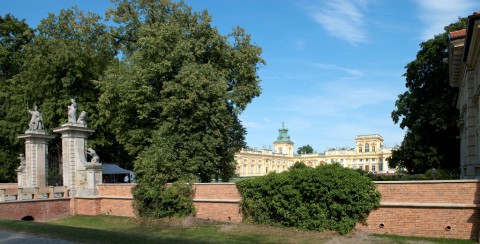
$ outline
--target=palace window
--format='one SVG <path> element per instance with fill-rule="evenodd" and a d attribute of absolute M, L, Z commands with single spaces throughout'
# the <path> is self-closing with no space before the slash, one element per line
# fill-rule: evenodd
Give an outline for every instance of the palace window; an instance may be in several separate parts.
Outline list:
<path fill-rule="evenodd" d="M 261 165 L 258 165 L 258 168 L 257 173 L 260 174 L 261 174 L 262 170 L 261 172 Z"/>
<path fill-rule="evenodd" d="M 383 165 L 381 162 L 379 165 L 379 171 L 382 172 L 383 170 Z"/>
<path fill-rule="evenodd" d="M 376 168 L 376 166 L 374 165 L 372 165 L 372 171 L 375 172 Z"/>
<path fill-rule="evenodd" d="M 373 144 L 372 147 L 372 152 L 376 152 L 375 148 L 376 150 L 376 148 Z"/>
<path fill-rule="evenodd" d="M 367 142 L 365 145 L 365 152 L 369 152 L 369 145 Z"/>
<path fill-rule="evenodd" d="M 362 150 L 362 146 L 359 147 L 359 151 L 361 154 Z"/>

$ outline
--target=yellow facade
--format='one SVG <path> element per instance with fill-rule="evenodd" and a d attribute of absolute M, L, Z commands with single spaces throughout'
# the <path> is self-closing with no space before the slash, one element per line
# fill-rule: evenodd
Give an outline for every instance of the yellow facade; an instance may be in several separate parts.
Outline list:
<path fill-rule="evenodd" d="M 351 148 L 331 149 L 322 153 L 306 154 L 298 155 L 294 153 L 294 144 L 288 135 L 288 131 L 283 125 L 279 132 L 279 136 L 273 144 L 273 150 L 269 149 L 263 149 L 259 150 L 251 149 L 244 149 L 235 155 L 235 159 L 237 163 L 237 168 L 236 172 L 239 177 L 261 176 L 273 172 L 284 172 L 296 162 L 303 162 L 308 166 L 315 167 L 322 164 L 328 164 L 336 162 L 347 168 L 362 169 L 366 171 L 377 173 L 393 173 L 393 169 L 389 169 L 387 159 L 391 154 L 392 148 L 385 148 L 383 137 L 377 134 L 367 135 L 360 135 L 356 137 L 356 148 Z"/>

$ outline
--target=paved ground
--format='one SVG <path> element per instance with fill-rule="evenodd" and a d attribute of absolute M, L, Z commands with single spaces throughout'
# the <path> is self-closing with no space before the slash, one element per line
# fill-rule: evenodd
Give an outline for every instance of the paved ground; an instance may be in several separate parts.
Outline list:
<path fill-rule="evenodd" d="M 24 233 L 10 232 L 11 231 L 0 230 L 0 243 L 15 244 L 19 243 L 26 244 L 69 244 L 74 242 L 70 242 L 62 240 L 48 238 L 42 237 L 37 236 Z"/>

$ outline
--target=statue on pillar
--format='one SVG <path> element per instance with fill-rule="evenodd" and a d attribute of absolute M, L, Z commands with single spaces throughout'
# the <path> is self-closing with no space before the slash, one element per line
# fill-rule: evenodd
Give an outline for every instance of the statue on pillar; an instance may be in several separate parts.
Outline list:
<path fill-rule="evenodd" d="M 17 159 L 21 160 L 20 161 L 20 167 L 19 165 L 18 170 L 21 170 L 25 168 L 26 164 L 26 160 L 24 154 L 20 154 L 20 155 Z"/>
<path fill-rule="evenodd" d="M 68 105 L 68 123 L 76 123 L 76 117 L 77 105 L 75 99 L 71 99 L 72 104 L 70 105 Z"/>
<path fill-rule="evenodd" d="M 88 148 L 87 151 L 88 154 L 92 157 L 91 162 L 88 162 L 93 165 L 97 164 L 100 164 L 99 156 L 97 154 L 92 148 Z"/>
<path fill-rule="evenodd" d="M 35 104 L 33 111 L 32 110 L 28 110 L 31 115 L 32 115 L 31 119 L 29 123 L 29 129 L 32 130 L 42 130 L 44 129 L 44 125 L 43 120 L 41 113 L 37 110 L 37 106 Z"/>
<path fill-rule="evenodd" d="M 82 111 L 77 121 L 78 124 L 82 124 L 84 126 L 82 127 L 87 127 L 87 121 L 89 120 L 88 115 L 89 114 L 85 111 Z"/>

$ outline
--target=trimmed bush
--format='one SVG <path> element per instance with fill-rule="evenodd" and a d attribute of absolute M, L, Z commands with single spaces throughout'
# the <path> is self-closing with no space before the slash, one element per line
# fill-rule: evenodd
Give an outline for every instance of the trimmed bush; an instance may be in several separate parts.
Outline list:
<path fill-rule="evenodd" d="M 137 184 L 132 190 L 135 199 L 134 206 L 141 217 L 153 218 L 174 217 L 182 217 L 192 215 L 195 211 L 192 196 L 193 196 L 192 183 L 185 181 L 178 181 L 172 184 L 162 184 L 155 187 L 151 187 L 147 188 L 142 186 L 141 184 Z"/>
<path fill-rule="evenodd" d="M 344 168 L 338 164 L 320 165 L 315 168 L 295 166 L 286 172 L 278 173 L 271 173 L 265 176 L 244 180 L 237 184 L 243 198 L 241 205 L 245 222 L 246 221 L 262 224 L 291 227 L 312 230 L 333 230 L 343 234 L 347 233 L 354 229 L 357 222 L 364 222 L 372 209 L 379 206 L 380 200 L 380 195 L 371 179 L 355 170 Z"/>

